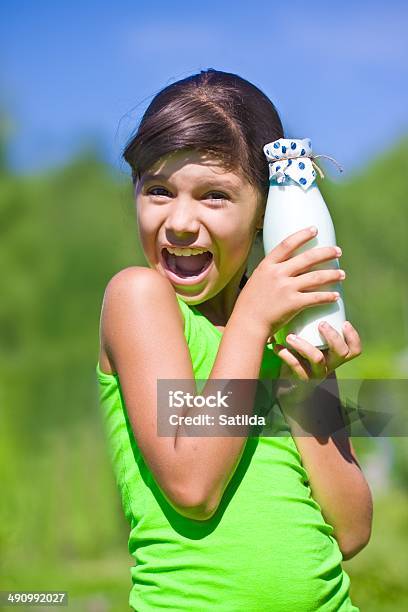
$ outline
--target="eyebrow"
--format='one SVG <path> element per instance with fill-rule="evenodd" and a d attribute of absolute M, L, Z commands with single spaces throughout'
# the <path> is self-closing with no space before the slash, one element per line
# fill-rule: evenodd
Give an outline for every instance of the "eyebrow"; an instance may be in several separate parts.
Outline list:
<path fill-rule="evenodd" d="M 165 175 L 161 174 L 144 174 L 141 178 L 141 182 L 143 183 L 147 182 L 151 180 L 167 180 L 167 178 Z"/>
<path fill-rule="evenodd" d="M 199 184 L 216 184 L 218 183 L 220 187 L 223 186 L 232 190 L 237 191 L 239 190 L 239 186 L 234 182 L 228 179 L 215 177 L 205 177 L 201 179 L 197 179 Z M 142 185 L 150 181 L 161 180 L 167 181 L 170 179 L 166 175 L 160 174 L 144 174 L 141 179 Z"/>

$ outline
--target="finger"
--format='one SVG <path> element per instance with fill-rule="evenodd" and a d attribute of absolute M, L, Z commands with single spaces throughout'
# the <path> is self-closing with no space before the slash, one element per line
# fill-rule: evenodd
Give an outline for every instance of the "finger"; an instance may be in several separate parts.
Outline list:
<path fill-rule="evenodd" d="M 303 309 L 307 307 L 319 306 L 324 304 L 333 303 L 339 299 L 340 293 L 333 291 L 326 291 L 310 292 L 306 291 L 304 292 L 300 292 L 297 294 L 302 308 Z"/>
<path fill-rule="evenodd" d="M 350 350 L 349 346 L 341 334 L 336 331 L 328 322 L 321 322 L 319 325 L 319 330 L 326 340 L 329 348 L 329 351 L 327 359 L 327 366 L 328 370 L 334 369 L 347 360 Z"/>
<path fill-rule="evenodd" d="M 281 345 L 275 345 L 274 348 L 275 353 L 285 362 L 299 379 L 306 381 L 310 379 L 311 373 L 309 370 L 308 365 L 302 361 L 300 356 L 298 357 L 293 354 L 290 350 L 285 347 Z"/>
<path fill-rule="evenodd" d="M 292 334 L 289 334 L 286 339 L 295 349 L 302 356 L 308 360 L 312 373 L 312 378 L 325 378 L 327 374 L 326 360 L 324 354 L 314 346 L 305 340 Z"/>
<path fill-rule="evenodd" d="M 285 261 L 292 256 L 292 252 L 316 236 L 317 231 L 314 231 L 310 228 L 305 228 L 290 235 L 279 243 L 266 257 L 273 263 L 279 263 Z"/>
<path fill-rule="evenodd" d="M 345 274 L 344 270 L 341 270 L 336 267 L 335 269 L 329 269 L 315 270 L 295 277 L 295 285 L 298 291 L 313 290 L 318 289 L 322 290 L 324 284 L 331 285 L 345 279 Z"/>
<path fill-rule="evenodd" d="M 285 262 L 285 271 L 292 276 L 296 276 L 316 265 L 328 261 L 335 260 L 341 256 L 341 249 L 336 246 L 326 246 L 322 247 L 315 247 L 307 250 L 294 256 Z M 332 264 L 332 267 L 339 268 L 337 261 Z"/>
<path fill-rule="evenodd" d="M 348 361 L 361 354 L 362 350 L 361 340 L 358 333 L 349 321 L 345 321 L 342 328 L 344 334 L 345 340 L 349 348 L 349 353 L 347 357 L 347 361 Z"/>

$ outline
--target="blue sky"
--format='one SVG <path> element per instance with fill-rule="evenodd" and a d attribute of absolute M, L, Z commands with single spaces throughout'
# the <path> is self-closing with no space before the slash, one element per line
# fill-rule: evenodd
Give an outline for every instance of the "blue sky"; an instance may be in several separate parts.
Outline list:
<path fill-rule="evenodd" d="M 128 174 L 128 169 L 120 157 L 122 148 L 155 93 L 170 83 L 209 67 L 239 74 L 261 88 L 276 105 L 289 136 L 298 138 L 311 137 L 314 152 L 334 156 L 345 168 L 345 178 L 408 132 L 408 61 L 408 3 L 396 0 L 363 2 L 292 1 L 280 3 L 262 0 L 251 2 L 173 0 L 169 2 L 78 0 L 53 2 L 45 0 L 12 2 L 8 0 L 0 10 L 0 101 L 10 117 L 10 162 L 16 172 L 32 173 L 62 164 L 88 142 L 96 142 L 109 163 Z M 327 162 L 322 165 L 334 179 L 337 171 Z"/>

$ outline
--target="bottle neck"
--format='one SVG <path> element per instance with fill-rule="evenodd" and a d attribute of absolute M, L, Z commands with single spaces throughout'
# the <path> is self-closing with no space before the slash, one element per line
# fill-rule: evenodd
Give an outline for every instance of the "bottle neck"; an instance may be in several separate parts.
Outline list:
<path fill-rule="evenodd" d="M 299 183 L 298 183 L 289 177 L 287 175 L 282 183 L 278 183 L 275 177 L 270 178 L 269 181 L 269 187 L 293 187 L 293 186 L 303 190 L 303 189 Z M 317 187 L 316 182 L 315 180 L 308 188 L 308 190 Z"/>

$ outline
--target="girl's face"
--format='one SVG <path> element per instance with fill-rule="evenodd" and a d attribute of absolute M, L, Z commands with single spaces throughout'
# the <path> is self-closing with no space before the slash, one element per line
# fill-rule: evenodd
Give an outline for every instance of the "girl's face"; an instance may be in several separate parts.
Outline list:
<path fill-rule="evenodd" d="M 142 247 L 149 265 L 169 280 L 177 293 L 188 303 L 194 305 L 209 300 L 222 292 L 227 299 L 238 292 L 239 283 L 244 271 L 257 228 L 262 227 L 262 212 L 257 191 L 239 174 L 226 171 L 216 159 L 197 151 L 180 151 L 162 158 L 137 182 L 135 191 L 138 226 Z M 177 247 L 183 249 L 200 247 L 211 252 L 211 257 L 202 255 L 198 257 L 178 255 L 169 258 L 165 248 Z"/>

